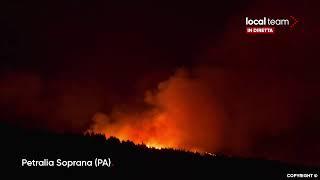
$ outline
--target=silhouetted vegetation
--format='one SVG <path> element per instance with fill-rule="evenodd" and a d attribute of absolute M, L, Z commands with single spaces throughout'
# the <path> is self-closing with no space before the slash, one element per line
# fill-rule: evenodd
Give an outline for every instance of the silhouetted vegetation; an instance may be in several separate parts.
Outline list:
<path fill-rule="evenodd" d="M 152 179 L 161 176 L 165 176 L 170 180 L 172 173 L 181 177 L 192 175 L 202 176 L 207 175 L 214 177 L 231 177 L 240 179 L 243 177 L 247 178 L 254 176 L 260 179 L 285 179 L 287 173 L 314 173 L 314 169 L 308 167 L 296 166 L 292 166 L 274 161 L 234 158 L 230 158 L 222 156 L 214 156 L 207 154 L 194 153 L 181 150 L 147 148 L 144 144 L 136 145 L 129 141 L 121 141 L 115 137 L 106 138 L 103 134 L 59 134 L 40 131 L 22 129 L 3 124 L 1 124 L 0 129 L 2 146 L 1 151 L 3 170 L 6 168 L 14 169 L 18 172 L 27 173 L 36 170 L 36 173 L 56 174 L 56 172 L 67 174 L 80 177 L 84 174 L 103 174 L 107 180 L 110 176 L 123 177 L 135 177 Z M 70 168 L 62 167 L 21 167 L 21 160 L 24 158 L 30 160 L 42 160 L 44 159 L 55 160 L 59 158 L 65 160 L 94 160 L 94 158 L 111 158 L 111 167 L 74 167 Z"/>

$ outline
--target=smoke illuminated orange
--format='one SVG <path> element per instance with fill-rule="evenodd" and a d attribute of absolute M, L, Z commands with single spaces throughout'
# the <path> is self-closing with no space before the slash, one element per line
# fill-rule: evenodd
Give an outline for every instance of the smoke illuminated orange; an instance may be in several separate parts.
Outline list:
<path fill-rule="evenodd" d="M 177 136 L 178 131 L 173 128 L 173 124 L 162 114 L 158 114 L 154 112 L 148 112 L 148 115 L 146 114 L 138 116 L 134 116 L 134 115 L 126 117 L 120 114 L 117 115 L 121 116 L 118 121 L 122 121 L 122 123 L 120 122 L 101 125 L 101 122 L 105 123 L 109 121 L 109 117 L 101 113 L 97 113 L 94 118 L 95 122 L 100 122 L 92 127 L 92 131 L 105 134 L 107 136 L 114 136 L 122 140 L 128 140 L 132 141 L 137 144 L 144 144 L 148 147 L 159 149 L 164 148 L 184 148 L 179 145 L 179 139 L 177 139 L 178 135 Z M 148 119 L 141 119 L 143 118 L 150 118 Z M 140 120 L 137 118 L 141 118 Z"/>
<path fill-rule="evenodd" d="M 189 78 L 187 72 L 183 70 L 179 70 L 176 74 L 167 81 L 160 83 L 157 91 L 153 92 L 147 91 L 145 98 L 145 103 L 153 107 L 142 112 L 129 112 L 122 110 L 115 110 L 109 115 L 102 113 L 97 113 L 93 119 L 94 123 L 89 130 L 98 133 L 102 133 L 109 137 L 114 136 L 122 140 L 130 140 L 137 144 L 144 144 L 150 147 L 161 148 L 171 148 L 182 149 L 192 151 L 209 151 L 213 152 L 219 144 L 219 136 L 221 129 L 221 117 L 218 112 L 218 108 L 212 99 L 207 84 L 200 81 L 195 81 Z"/>

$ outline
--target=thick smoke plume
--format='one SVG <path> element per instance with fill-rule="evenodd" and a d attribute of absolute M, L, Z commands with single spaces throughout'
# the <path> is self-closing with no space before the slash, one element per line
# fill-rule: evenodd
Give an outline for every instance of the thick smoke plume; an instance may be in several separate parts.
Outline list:
<path fill-rule="evenodd" d="M 296 150 L 292 151 L 287 148 L 294 148 L 299 146 L 299 139 L 304 138 L 304 133 L 300 128 L 302 118 L 308 101 L 300 95 L 304 90 L 303 83 L 296 79 L 288 79 L 286 75 L 281 72 L 271 72 L 261 69 L 246 71 L 242 69 L 202 67 L 191 69 L 180 69 L 166 81 L 160 83 L 155 91 L 147 91 L 144 100 L 146 107 L 143 111 L 132 111 L 128 108 L 116 108 L 110 114 L 102 113 L 97 113 L 93 118 L 94 123 L 88 131 L 103 133 L 107 136 L 115 136 L 123 140 L 129 140 L 155 147 L 168 147 L 244 156 L 254 156 L 282 160 L 299 161 Z M 311 96 L 314 91 L 309 91 Z M 306 121 L 306 125 L 311 122 Z"/>
<path fill-rule="evenodd" d="M 222 123 L 223 117 L 222 112 L 217 104 L 214 93 L 205 81 L 199 81 L 197 77 L 192 78 L 186 70 L 180 69 L 167 81 L 160 83 L 156 91 L 147 91 L 144 100 L 146 104 L 150 106 L 147 110 L 139 113 L 129 113 L 119 110 L 115 110 L 109 115 L 98 113 L 94 117 L 95 124 L 89 129 L 92 131 L 105 134 L 111 136 L 115 136 L 123 140 L 131 140 L 137 143 L 144 143 L 147 145 L 157 147 L 169 147 L 200 151 L 211 150 L 215 150 L 219 149 L 221 137 Z"/>

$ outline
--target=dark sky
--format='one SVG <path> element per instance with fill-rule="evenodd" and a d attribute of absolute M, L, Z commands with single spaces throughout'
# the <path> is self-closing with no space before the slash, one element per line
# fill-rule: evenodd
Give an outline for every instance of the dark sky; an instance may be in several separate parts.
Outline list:
<path fill-rule="evenodd" d="M 110 113 L 115 106 L 128 106 L 137 108 L 144 104 L 143 97 L 146 90 L 156 88 L 159 83 L 168 79 L 179 68 L 185 68 L 196 74 L 200 71 L 199 79 L 210 85 L 215 84 L 218 90 L 220 105 L 224 107 L 228 117 L 241 119 L 240 124 L 251 124 L 249 136 L 257 135 L 260 139 L 255 142 L 256 146 L 246 146 L 242 150 L 262 153 L 265 147 L 286 142 L 289 149 L 297 147 L 301 144 L 314 142 L 319 137 L 320 117 L 319 113 L 320 89 L 319 35 L 320 31 L 318 7 L 318 1 L 278 1 L 274 0 L 262 1 L 196 1 L 192 3 L 187 1 L 134 1 L 130 2 L 116 1 L 81 1 L 77 0 L 67 1 L 33 1 L 17 2 L 8 0 L 0 2 L 0 103 L 2 120 L 22 124 L 29 127 L 37 127 L 60 131 L 72 131 L 79 132 L 87 129 L 95 112 Z M 249 36 L 244 33 L 244 17 L 249 16 L 287 17 L 292 15 L 299 19 L 299 23 L 295 29 L 270 36 Z M 302 152 L 316 154 L 320 149 L 319 145 L 315 144 L 311 148 L 291 153 L 292 158 Z M 249 119 L 259 119 L 267 125 L 266 131 L 255 125 L 260 123 Z M 279 133 L 286 125 L 291 123 L 289 130 Z M 288 151 L 279 151 L 277 158 Z M 223 74 L 215 78 L 217 70 Z M 266 136 L 271 132 L 278 132 L 274 135 Z"/>
<path fill-rule="evenodd" d="M 143 1 L 126 3 L 115 1 L 46 1 L 16 2 L 9 1 L 1 3 L 1 72 L 4 78 L 8 73 L 13 73 L 17 76 L 26 76 L 22 74 L 41 79 L 41 87 L 45 88 L 43 98 L 53 98 L 77 88 L 84 95 L 100 93 L 98 97 L 104 96 L 103 104 L 110 107 L 115 103 L 123 102 L 137 93 L 143 93 L 145 89 L 155 86 L 161 81 L 167 79 L 178 67 L 190 67 L 197 63 L 196 57 L 207 50 L 209 44 L 215 44 L 222 35 L 230 17 L 238 15 L 247 6 L 249 2 L 239 3 L 231 1 L 193 3 L 183 2 L 173 2 L 165 3 L 161 1 L 155 2 Z"/>

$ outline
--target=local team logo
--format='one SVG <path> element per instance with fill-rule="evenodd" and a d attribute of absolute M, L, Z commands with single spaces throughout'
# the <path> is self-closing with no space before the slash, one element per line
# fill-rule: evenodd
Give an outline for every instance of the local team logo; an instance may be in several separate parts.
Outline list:
<path fill-rule="evenodd" d="M 281 29 L 286 28 L 293 29 L 297 24 L 299 22 L 298 19 L 293 16 L 289 16 L 289 18 L 272 18 L 268 17 L 258 18 L 253 18 L 245 17 L 246 33 L 249 34 L 275 34 L 278 29 L 283 28 Z"/>

